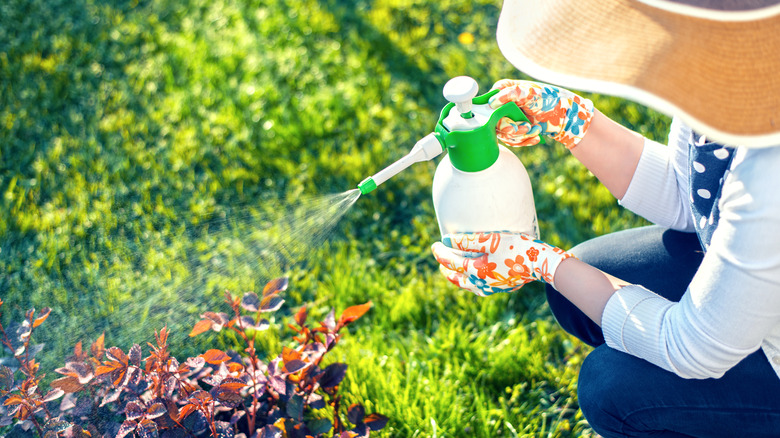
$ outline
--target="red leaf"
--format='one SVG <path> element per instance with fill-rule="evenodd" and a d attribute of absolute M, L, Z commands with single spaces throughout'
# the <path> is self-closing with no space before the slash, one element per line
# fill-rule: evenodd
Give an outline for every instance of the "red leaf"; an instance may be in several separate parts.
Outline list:
<path fill-rule="evenodd" d="M 330 388 L 335 387 L 340 384 L 344 377 L 347 369 L 347 365 L 342 363 L 334 363 L 327 366 L 318 381 L 321 387 L 326 388 Z"/>
<path fill-rule="evenodd" d="M 129 380 L 130 374 L 128 374 L 127 369 L 128 368 L 121 368 L 118 373 L 115 373 L 116 377 L 112 382 L 114 386 L 118 386 L 123 385 L 126 381 L 126 377 L 128 381 Z"/>
<path fill-rule="evenodd" d="M 73 377 L 78 379 L 79 383 L 84 384 L 88 383 L 94 377 L 92 367 L 83 363 L 79 362 L 68 362 L 64 367 L 56 369 L 55 372 L 68 376 Z"/>
<path fill-rule="evenodd" d="M 255 324 L 254 320 L 252 317 L 245 315 L 235 319 L 234 321 L 238 322 L 239 324 L 240 329 L 254 328 Z"/>
<path fill-rule="evenodd" d="M 121 367 L 121 364 L 115 361 L 105 362 L 105 364 L 97 367 L 95 371 L 95 377 L 100 376 L 112 372 Z"/>
<path fill-rule="evenodd" d="M 142 359 L 142 352 L 141 348 L 138 344 L 134 344 L 130 349 L 128 353 L 129 358 L 129 362 L 134 366 L 139 367 Z"/>
<path fill-rule="evenodd" d="M 220 350 L 216 349 L 212 349 L 198 356 L 203 358 L 207 363 L 214 365 L 218 365 L 231 359 L 226 353 L 225 353 Z"/>
<path fill-rule="evenodd" d="M 168 331 L 167 326 L 165 326 L 160 330 L 159 335 L 156 332 L 155 335 L 156 341 L 159 347 L 162 348 L 167 345 L 167 340 L 170 332 Z"/>
<path fill-rule="evenodd" d="M 74 356 L 78 358 L 81 358 L 83 354 L 82 342 L 80 341 L 79 341 L 75 344 L 74 349 Z"/>
<path fill-rule="evenodd" d="M 224 406 L 231 408 L 237 407 L 243 401 L 243 397 L 237 392 L 232 391 L 228 390 L 218 390 L 215 396 L 218 401 Z"/>
<path fill-rule="evenodd" d="M 103 333 L 98 338 L 91 346 L 90 348 L 92 356 L 97 359 L 101 359 L 105 352 L 104 339 L 105 341 L 105 334 Z"/>
<path fill-rule="evenodd" d="M 153 419 L 161 416 L 168 412 L 166 407 L 161 403 L 155 403 L 148 408 L 146 418 Z"/>
<path fill-rule="evenodd" d="M 385 427 L 389 419 L 389 418 L 381 414 L 375 413 L 369 415 L 364 418 L 364 423 L 367 427 L 373 431 L 378 431 Z"/>
<path fill-rule="evenodd" d="M 221 382 L 219 386 L 220 390 L 225 390 L 237 392 L 248 385 L 246 383 L 240 380 L 233 378 L 227 378 Z"/>
<path fill-rule="evenodd" d="M 49 307 L 46 307 L 41 310 L 40 314 L 34 321 L 32 325 L 33 329 L 39 326 L 47 319 L 50 314 L 51 310 Z"/>
<path fill-rule="evenodd" d="M 230 422 L 234 426 L 240 419 L 246 415 L 246 411 L 242 410 L 238 410 L 233 413 L 231 417 Z"/>
<path fill-rule="evenodd" d="M 135 420 L 143 417 L 145 413 L 145 409 L 138 403 L 132 401 L 126 404 L 125 411 L 125 415 L 128 420 Z"/>
<path fill-rule="evenodd" d="M 248 311 L 253 312 L 259 311 L 260 300 L 257 295 L 253 292 L 248 292 L 244 294 L 241 300 L 241 307 Z"/>
<path fill-rule="evenodd" d="M 203 333 L 210 330 L 213 324 L 211 320 L 207 319 L 203 319 L 196 323 L 192 330 L 189 334 L 190 337 L 193 337 Z"/>
<path fill-rule="evenodd" d="M 100 407 L 104 406 L 107 404 L 113 403 L 117 400 L 118 400 L 121 394 L 123 388 L 119 388 L 106 394 L 103 398 L 100 404 Z"/>
<path fill-rule="evenodd" d="M 66 393 L 60 388 L 56 388 L 51 390 L 44 396 L 43 401 L 45 402 L 49 402 L 57 399 L 63 396 Z"/>
<path fill-rule="evenodd" d="M 227 364 L 228 372 L 230 373 L 234 373 L 241 372 L 244 370 L 244 366 L 242 364 L 234 362 L 230 362 L 232 363 Z"/>
<path fill-rule="evenodd" d="M 137 428 L 138 435 L 142 438 L 149 438 L 158 436 L 158 431 L 157 426 L 155 422 L 149 419 L 143 419 L 138 425 L 138 430 Z"/>
<path fill-rule="evenodd" d="M 187 404 L 179 411 L 178 420 L 180 422 L 190 414 L 196 410 L 196 406 L 193 404 Z"/>
<path fill-rule="evenodd" d="M 84 386 L 80 384 L 77 378 L 69 376 L 66 376 L 52 381 L 50 386 L 53 388 L 58 388 L 62 390 L 66 393 L 72 393 L 80 391 L 84 389 Z"/>
<path fill-rule="evenodd" d="M 336 326 L 335 317 L 335 313 L 334 309 L 331 309 L 331 310 L 326 317 L 320 324 L 329 331 L 331 331 L 335 330 Z"/>
<path fill-rule="evenodd" d="M 273 312 L 277 310 L 281 307 L 285 300 L 278 296 L 268 296 L 262 299 L 260 312 Z"/>
<path fill-rule="evenodd" d="M 360 404 L 351 404 L 348 409 L 348 415 L 347 417 L 350 422 L 357 425 L 362 422 L 365 415 L 365 408 Z"/>
<path fill-rule="evenodd" d="M 286 386 L 286 381 L 284 377 L 274 375 L 276 376 L 269 376 L 267 380 L 268 385 L 275 391 L 281 395 L 285 395 L 287 391 Z"/>
<path fill-rule="evenodd" d="M 279 428 L 274 425 L 267 425 L 258 431 L 258 434 L 257 438 L 282 438 L 283 434 L 283 430 Z"/>
<path fill-rule="evenodd" d="M 283 361 L 286 363 L 293 360 L 300 360 L 302 356 L 300 352 L 294 349 L 292 349 L 288 347 L 283 347 L 282 356 Z"/>
<path fill-rule="evenodd" d="M 211 400 L 211 396 L 208 392 L 201 390 L 199 390 L 191 394 L 190 398 L 191 400 L 193 399 L 201 403 L 205 403 Z"/>
<path fill-rule="evenodd" d="M 12 395 L 7 399 L 5 400 L 4 405 L 4 406 L 8 406 L 20 404 L 24 401 L 23 400 L 22 398 L 16 395 Z"/>
<path fill-rule="evenodd" d="M 212 329 L 216 331 L 220 331 L 228 322 L 229 318 L 226 314 L 222 312 L 218 313 L 210 311 L 206 311 L 201 317 L 208 320 L 212 321 Z"/>
<path fill-rule="evenodd" d="M 304 306 L 299 309 L 295 316 L 295 320 L 298 325 L 302 327 L 303 327 L 307 319 L 308 314 L 307 310 L 305 306 Z"/>
<path fill-rule="evenodd" d="M 366 303 L 361 305 L 352 306 L 346 309 L 341 316 L 339 323 L 339 325 L 343 326 L 348 324 L 356 320 L 364 315 L 371 307 L 372 303 L 370 301 Z"/>
<path fill-rule="evenodd" d="M 126 420 L 121 426 L 117 433 L 116 438 L 123 438 L 134 431 L 137 426 L 137 422 L 130 420 Z"/>
<path fill-rule="evenodd" d="M 66 376 L 70 376 L 76 378 L 78 378 L 78 374 L 73 370 L 70 369 L 66 367 L 62 367 L 55 369 L 55 372 L 62 374 Z"/>
<path fill-rule="evenodd" d="M 128 365 L 129 359 L 127 355 L 118 347 L 111 347 L 106 350 L 106 354 L 108 358 L 119 362 L 126 367 Z"/>
<path fill-rule="evenodd" d="M 301 360 L 295 359 L 285 363 L 284 366 L 285 372 L 291 374 L 295 373 L 308 366 L 308 364 Z"/>
<path fill-rule="evenodd" d="M 264 298 L 270 295 L 286 290 L 288 286 L 289 282 L 288 278 L 283 277 L 272 280 L 265 285 L 262 295 Z"/>

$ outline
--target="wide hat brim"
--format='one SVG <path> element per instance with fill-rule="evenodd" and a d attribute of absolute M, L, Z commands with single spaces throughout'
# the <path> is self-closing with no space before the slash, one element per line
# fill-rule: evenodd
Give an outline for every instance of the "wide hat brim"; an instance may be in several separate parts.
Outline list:
<path fill-rule="evenodd" d="M 570 88 L 625 97 L 671 115 L 678 116 L 695 130 L 715 140 L 728 144 L 758 147 L 780 145 L 780 11 L 750 11 L 743 13 L 716 13 L 709 17 L 696 16 L 656 7 L 634 0 L 505 0 L 498 25 L 497 38 L 500 50 L 515 67 L 536 79 Z"/>

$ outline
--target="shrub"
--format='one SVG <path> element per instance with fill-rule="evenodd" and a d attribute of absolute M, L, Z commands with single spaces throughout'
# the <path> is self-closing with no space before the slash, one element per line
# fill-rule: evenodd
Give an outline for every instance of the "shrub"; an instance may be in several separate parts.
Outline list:
<path fill-rule="evenodd" d="M 380 414 L 366 415 L 363 405 L 353 404 L 347 408 L 345 421 L 338 389 L 348 366 L 342 362 L 322 366 L 324 356 L 337 345 L 343 329 L 369 311 L 370 303 L 348 307 L 337 320 L 333 310 L 315 327 L 309 327 L 306 306 L 298 310 L 290 327 L 296 334 L 294 347 L 284 347 L 282 352 L 268 363 L 261 360 L 255 347 L 256 334 L 269 328 L 270 322 L 262 315 L 278 310 L 284 301 L 278 293 L 287 289 L 288 279 L 282 278 L 268 282 L 260 296 L 251 292 L 239 297 L 224 293 L 232 314 L 207 311 L 189 334 L 195 336 L 208 331 L 232 330 L 243 343 L 241 353 L 212 349 L 181 362 L 169 354 L 167 327 L 155 333 L 155 341 L 144 359 L 143 348 L 136 343 L 126 352 L 117 347 L 106 348 L 103 334 L 86 350 L 79 341 L 63 367 L 55 370 L 61 377 L 51 382 L 51 389 L 45 393 L 40 390 L 42 376 L 35 356 L 43 347 L 31 343 L 33 330 L 46 320 L 51 310 L 29 310 L 21 324 L 0 325 L 3 344 L 18 366 L 14 369 L 6 357 L 0 369 L 0 427 L 13 426 L 12 433 L 22 435 L 85 437 L 89 436 L 192 437 L 211 435 L 215 437 L 298 438 L 332 436 L 342 438 L 368 437 L 370 432 L 382 429 L 389 419 Z M 320 412 L 330 406 L 330 416 Z"/>

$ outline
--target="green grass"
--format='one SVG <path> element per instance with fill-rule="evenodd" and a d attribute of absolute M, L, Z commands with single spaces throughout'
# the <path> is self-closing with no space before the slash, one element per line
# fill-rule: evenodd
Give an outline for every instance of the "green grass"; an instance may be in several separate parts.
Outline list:
<path fill-rule="evenodd" d="M 9 0 L 0 3 L 0 254 L 0 295 L 4 301 L 4 322 L 19 318 L 27 307 L 51 306 L 55 311 L 36 339 L 48 343 L 43 363 L 49 375 L 77 340 L 89 341 L 105 330 L 109 344 L 123 346 L 147 341 L 165 323 L 175 331 L 178 355 L 192 354 L 207 345 L 230 346 L 231 339 L 214 335 L 187 340 L 188 329 L 207 308 L 219 307 L 221 290 L 258 290 L 272 275 L 291 275 L 286 314 L 307 303 L 315 315 L 371 300 L 375 307 L 354 327 L 334 354 L 350 365 L 344 390 L 348 397 L 392 418 L 382 437 L 592 436 L 575 400 L 577 368 L 589 349 L 556 327 L 538 285 L 529 285 L 518 294 L 479 299 L 452 287 L 439 274 L 427 247 L 439 236 L 429 196 L 435 163 L 419 164 L 358 201 L 325 242 L 294 242 L 284 249 L 268 242 L 269 225 L 293 220 L 303 197 L 342 192 L 405 153 L 417 139 L 430 132 L 444 102 L 439 90 L 449 77 L 465 74 L 477 78 L 483 91 L 501 77 L 523 77 L 499 54 L 494 37 L 500 2 L 491 0 L 300 0 L 296 1 L 184 0 L 171 1 Z M 641 224 L 641 220 L 621 209 L 607 191 L 560 146 L 518 150 L 532 177 L 543 238 L 566 248 L 589 237 Z M 627 101 L 588 94 L 602 112 L 651 138 L 663 140 L 669 119 Z M 457 40 L 461 32 L 473 33 L 476 41 L 466 46 Z M 269 338 L 266 345 L 272 355 L 279 343 Z"/>

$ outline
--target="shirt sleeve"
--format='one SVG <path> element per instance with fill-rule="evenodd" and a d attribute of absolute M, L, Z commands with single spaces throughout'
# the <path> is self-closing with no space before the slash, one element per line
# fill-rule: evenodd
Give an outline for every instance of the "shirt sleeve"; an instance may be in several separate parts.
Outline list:
<path fill-rule="evenodd" d="M 694 227 L 688 194 L 688 182 L 687 143 L 692 131 L 676 117 L 672 122 L 669 135 L 669 145 L 666 146 L 645 138 L 643 150 L 635 172 L 626 192 L 619 202 L 624 207 L 655 224 L 680 231 L 693 232 Z"/>
<path fill-rule="evenodd" d="M 686 378 L 720 377 L 743 358 L 759 348 L 765 337 L 780 324 L 780 205 L 780 192 L 775 188 L 780 181 L 780 146 L 760 149 L 738 148 L 729 172 L 725 177 L 719 204 L 720 218 L 709 248 L 700 267 L 679 303 L 671 302 L 639 285 L 629 285 L 616 292 L 607 303 L 602 318 L 602 327 L 607 344 L 611 347 L 639 357 Z"/>

